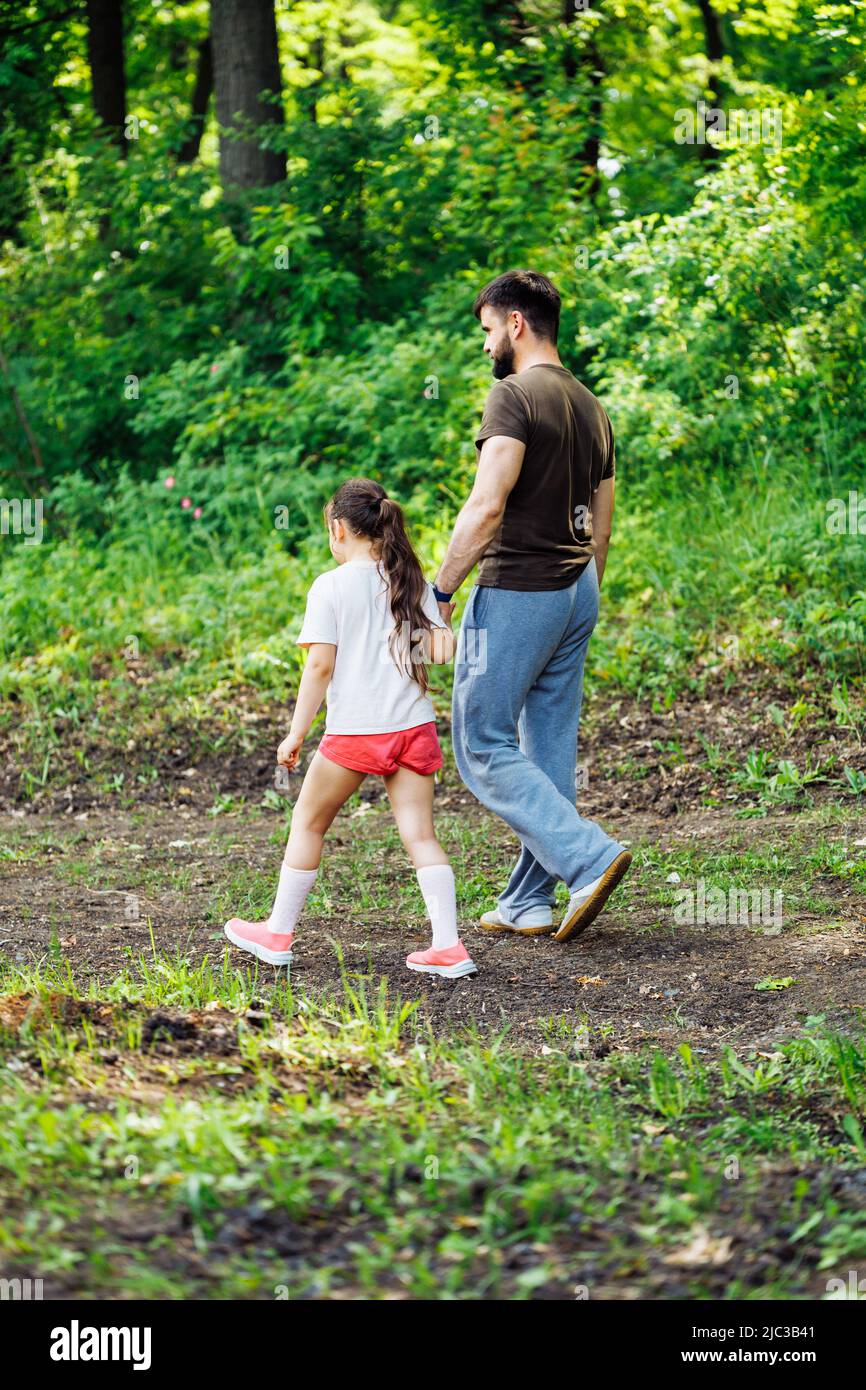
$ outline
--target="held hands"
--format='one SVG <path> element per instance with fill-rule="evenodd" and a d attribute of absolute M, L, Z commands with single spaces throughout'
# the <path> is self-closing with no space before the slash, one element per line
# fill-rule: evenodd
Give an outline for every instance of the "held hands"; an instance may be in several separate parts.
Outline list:
<path fill-rule="evenodd" d="M 456 639 L 453 632 L 452 620 L 456 605 L 453 601 L 443 601 L 439 600 L 438 606 L 441 617 L 445 625 L 443 629 L 432 629 L 429 635 L 431 649 L 430 658 L 434 664 L 447 664 L 453 659 L 456 645 Z"/>
<path fill-rule="evenodd" d="M 446 602 L 440 601 L 438 604 L 439 610 L 443 620 L 450 629 L 452 623 L 452 618 L 457 604 L 453 602 Z"/>
<path fill-rule="evenodd" d="M 286 767 L 290 770 L 294 770 L 297 765 L 304 739 L 301 735 L 290 732 L 280 744 L 277 751 L 277 763 Z"/>

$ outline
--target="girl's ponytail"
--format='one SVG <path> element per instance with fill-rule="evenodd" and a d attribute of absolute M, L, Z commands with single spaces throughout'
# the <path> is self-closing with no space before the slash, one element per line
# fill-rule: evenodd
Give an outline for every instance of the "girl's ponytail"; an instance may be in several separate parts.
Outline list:
<path fill-rule="evenodd" d="M 344 519 L 355 533 L 377 543 L 378 558 L 389 589 L 391 609 L 395 624 L 389 640 L 389 649 L 398 669 L 415 679 L 425 694 L 429 685 L 424 654 L 427 649 L 432 625 L 423 608 L 427 583 L 406 531 L 402 509 L 379 484 L 369 479 L 347 479 L 324 509 L 328 520 Z"/>

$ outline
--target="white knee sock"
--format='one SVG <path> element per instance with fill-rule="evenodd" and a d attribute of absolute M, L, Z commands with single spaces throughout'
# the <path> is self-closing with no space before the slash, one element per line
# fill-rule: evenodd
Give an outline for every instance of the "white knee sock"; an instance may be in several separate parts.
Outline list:
<path fill-rule="evenodd" d="M 293 932 L 309 892 L 317 876 L 317 870 L 301 870 L 292 868 L 283 862 L 274 905 L 268 923 L 271 932 L 281 935 L 287 935 Z"/>
<path fill-rule="evenodd" d="M 431 922 L 433 938 L 432 950 L 444 950 L 457 944 L 459 937 L 457 923 L 455 882 L 453 871 L 449 864 L 435 864 L 417 869 L 417 877 Z"/>

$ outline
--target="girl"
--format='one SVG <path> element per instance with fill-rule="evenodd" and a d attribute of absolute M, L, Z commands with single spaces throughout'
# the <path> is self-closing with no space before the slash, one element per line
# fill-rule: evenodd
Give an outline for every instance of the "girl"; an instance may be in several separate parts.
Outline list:
<path fill-rule="evenodd" d="M 320 575 L 310 588 L 299 644 L 309 649 L 290 730 L 278 749 L 277 761 L 291 770 L 298 765 L 302 744 L 327 692 L 326 733 L 309 765 L 295 808 L 274 907 L 266 923 L 249 923 L 236 918 L 226 923 L 225 934 L 234 945 L 271 964 L 288 965 L 296 925 L 319 868 L 324 836 L 342 806 L 369 774 L 382 775 L 401 838 L 414 864 L 432 927 L 432 947 L 409 955 L 405 963 L 412 970 L 454 978 L 477 971 L 458 935 L 454 874 L 435 834 L 432 816 L 434 774 L 443 764 L 427 687 L 426 662 L 443 663 L 452 659 L 455 643 L 409 541 L 400 508 L 377 482 L 359 478 L 345 481 L 325 508 L 331 552 L 339 566 Z"/>

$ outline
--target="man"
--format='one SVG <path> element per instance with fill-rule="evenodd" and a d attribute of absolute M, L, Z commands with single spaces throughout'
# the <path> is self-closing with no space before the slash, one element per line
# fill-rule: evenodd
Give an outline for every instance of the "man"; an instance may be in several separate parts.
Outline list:
<path fill-rule="evenodd" d="M 516 270 L 497 277 L 480 292 L 474 305 L 496 380 L 489 394 L 476 444 L 479 454 L 474 487 L 458 518 L 434 587 L 444 616 L 450 621 L 453 594 L 479 560 L 479 572 L 465 610 L 455 670 L 453 702 L 453 743 L 460 776 L 481 802 L 507 822 L 520 838 L 523 848 L 496 909 L 481 917 L 485 928 L 568 940 L 593 922 L 632 861 L 628 851 L 575 810 L 577 742 L 586 649 L 596 621 L 614 507 L 614 439 L 609 419 L 595 397 L 561 363 L 557 349 L 561 297 L 551 282 L 537 272 Z M 560 879 L 570 889 L 569 905 L 558 928 L 554 924 L 555 887 Z"/>

